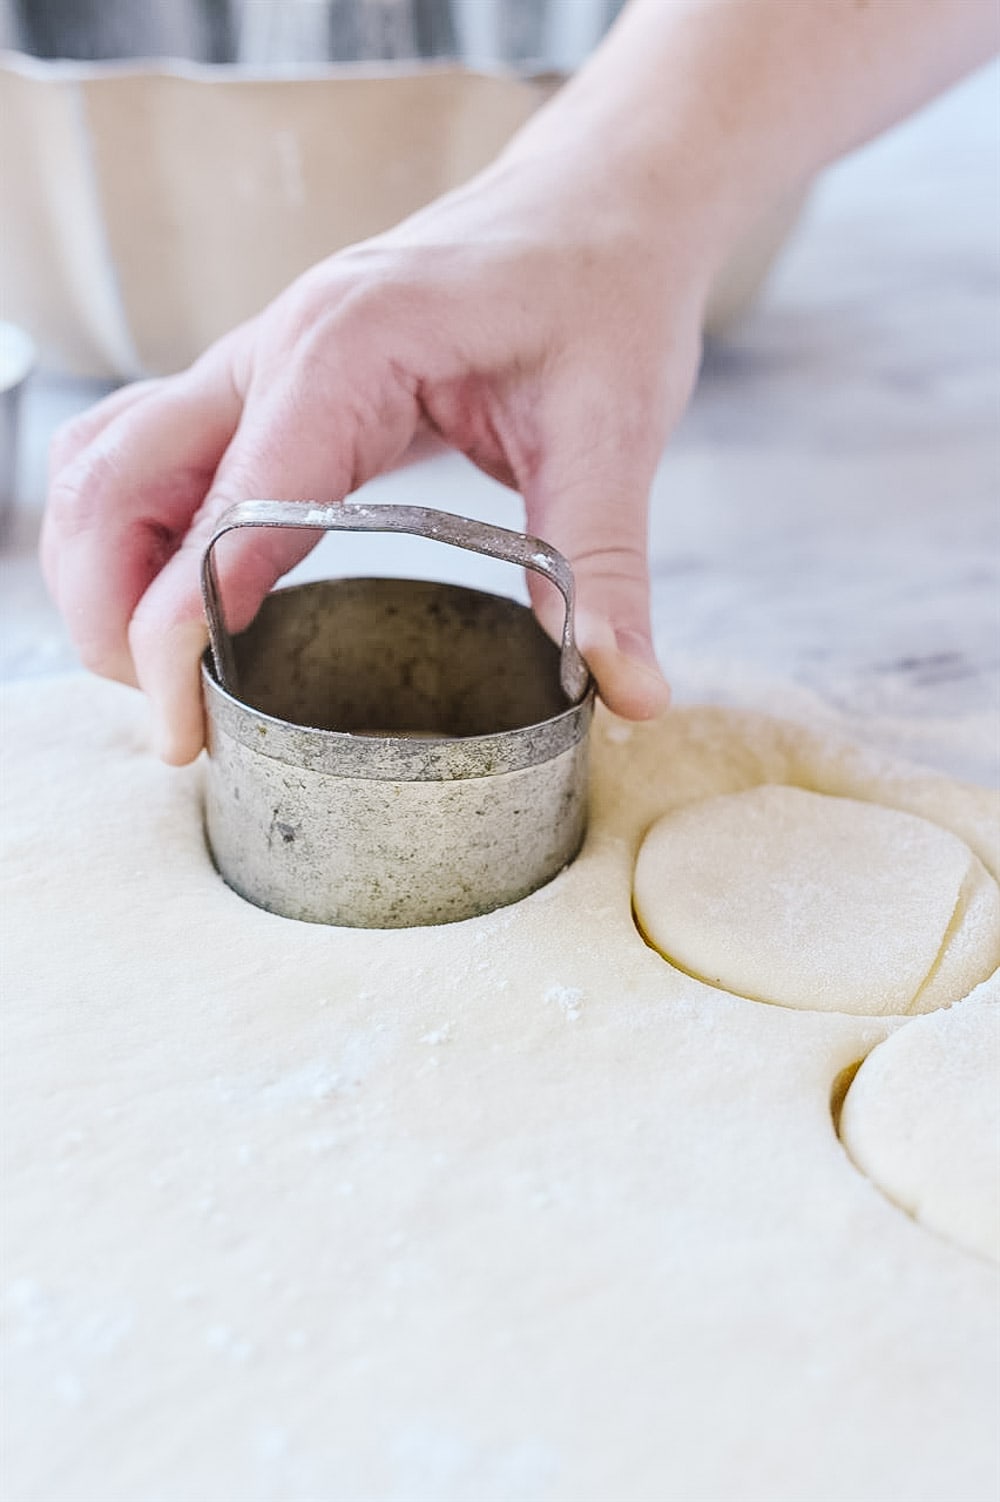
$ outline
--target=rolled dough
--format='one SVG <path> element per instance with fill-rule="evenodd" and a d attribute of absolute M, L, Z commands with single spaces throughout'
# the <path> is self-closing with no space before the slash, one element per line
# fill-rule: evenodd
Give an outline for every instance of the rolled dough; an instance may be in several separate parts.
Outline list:
<path fill-rule="evenodd" d="M 958 1006 L 906 1026 L 867 1056 L 847 1093 L 840 1118 L 840 1136 L 853 1161 L 892 1200 L 924 1225 L 982 1256 L 1000 1262 L 1000 1008 L 996 998 L 973 996 Z"/>
<path fill-rule="evenodd" d="M 304 1497 L 365 1502 L 650 1502 L 884 1502 L 887 1497 L 995 1502 L 998 1309 L 988 1265 L 914 1222 L 855 1170 L 836 1135 L 828 1103 L 835 1078 L 892 1034 L 898 1020 L 765 1007 L 682 975 L 642 943 L 631 914 L 632 873 L 644 831 L 670 810 L 765 783 L 803 785 L 920 814 L 987 858 L 996 844 L 996 798 L 760 716 L 711 709 L 680 711 L 647 728 L 595 721 L 591 833 L 577 862 L 518 906 L 447 928 L 375 933 L 282 921 L 245 904 L 214 873 L 201 836 L 198 768 L 171 772 L 150 755 L 141 700 L 124 689 L 81 678 L 18 686 L 2 696 L 2 1131 L 3 1495 L 22 1502 L 285 1502 Z"/>
<path fill-rule="evenodd" d="M 1000 888 L 962 839 L 923 818 L 853 798 L 833 797 L 798 787 L 766 785 L 681 807 L 655 823 L 642 844 L 635 871 L 634 900 L 638 923 L 653 946 L 682 969 L 712 984 L 759 1001 L 827 1011 L 879 1014 L 923 1013 L 961 998 L 1000 965 Z"/>

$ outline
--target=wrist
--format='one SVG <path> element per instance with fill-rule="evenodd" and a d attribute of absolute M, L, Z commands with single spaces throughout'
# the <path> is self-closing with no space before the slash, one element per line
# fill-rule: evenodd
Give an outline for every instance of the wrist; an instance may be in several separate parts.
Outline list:
<path fill-rule="evenodd" d="M 617 58 L 599 55 L 514 136 L 491 170 L 540 173 L 551 184 L 554 197 L 586 201 L 595 225 L 621 226 L 641 241 L 674 281 L 687 273 L 705 289 L 759 216 L 798 184 L 785 179 L 760 142 L 756 151 L 734 148 L 728 123 L 720 117 L 714 103 L 689 82 L 683 85 L 667 68 L 621 67 Z"/>
<path fill-rule="evenodd" d="M 869 0 L 855 4 L 815 0 L 629 0 L 609 34 L 584 67 L 528 125 L 512 146 L 515 152 L 547 145 L 600 160 L 609 183 L 639 205 L 644 197 L 667 223 L 680 215 L 705 255 L 719 264 L 757 220 L 779 202 L 799 193 L 819 170 L 905 114 L 991 54 L 998 42 L 996 0 Z"/>

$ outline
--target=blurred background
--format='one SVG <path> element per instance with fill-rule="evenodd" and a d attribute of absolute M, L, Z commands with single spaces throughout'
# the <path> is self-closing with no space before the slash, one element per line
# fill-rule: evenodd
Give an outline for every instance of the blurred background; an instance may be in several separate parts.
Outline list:
<path fill-rule="evenodd" d="M 307 267 L 339 248 L 378 233 L 479 171 L 597 43 L 618 6 L 610 0 L 178 0 L 121 1 L 0 0 L 1 31 L 22 50 L 0 55 L 0 102 L 5 128 L 0 150 L 0 191 L 5 210 L 0 272 L 8 319 L 30 329 L 44 365 L 84 374 L 128 378 L 180 370 L 218 336 L 256 312 Z M 722 322 L 749 297 L 798 209 L 790 203 L 765 216 L 719 281 L 711 317 Z"/>
<path fill-rule="evenodd" d="M 712 699 L 829 721 L 886 747 L 978 781 L 997 776 L 1000 705 L 1000 596 L 994 562 L 1000 538 L 1000 290 L 1000 76 L 993 66 L 824 175 L 805 201 L 779 206 L 737 252 L 716 294 L 700 388 L 663 461 L 653 500 L 650 538 L 657 645 L 680 700 Z M 481 167 L 593 47 L 619 7 L 611 0 L 0 0 L 0 249 L 0 318 L 27 331 L 40 358 L 21 390 L 20 433 L 0 562 L 0 676 L 60 671 L 74 662 L 64 631 L 45 595 L 34 558 L 52 429 L 127 377 L 176 369 L 318 257 L 388 225 Z M 317 550 L 301 573 L 420 573 L 520 594 L 504 566 L 396 540 L 339 538 Z M 446 456 L 371 485 L 369 499 L 411 500 L 519 526 L 520 502 L 457 458 Z M 24 346 L 0 333 L 0 388 L 25 372 Z"/>
<path fill-rule="evenodd" d="M 458 59 L 474 69 L 502 64 L 568 70 L 577 66 L 616 15 L 624 0 L 281 0 L 48 0 L 0 0 L 0 45 L 43 58 L 88 59 L 170 57 L 216 64 L 236 63 L 263 68 L 363 60 Z"/>

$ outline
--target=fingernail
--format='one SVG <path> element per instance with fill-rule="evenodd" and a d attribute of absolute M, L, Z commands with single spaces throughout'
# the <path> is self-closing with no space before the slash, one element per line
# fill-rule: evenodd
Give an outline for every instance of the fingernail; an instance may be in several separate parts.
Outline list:
<path fill-rule="evenodd" d="M 607 619 L 602 615 L 598 615 L 586 610 L 578 610 L 576 614 L 575 627 L 575 634 L 577 642 L 583 652 L 615 650 L 615 635 Z"/>
<path fill-rule="evenodd" d="M 619 651 L 631 660 L 653 670 L 659 676 L 663 676 L 651 643 L 647 637 L 631 628 L 620 628 L 615 631 L 615 640 Z"/>

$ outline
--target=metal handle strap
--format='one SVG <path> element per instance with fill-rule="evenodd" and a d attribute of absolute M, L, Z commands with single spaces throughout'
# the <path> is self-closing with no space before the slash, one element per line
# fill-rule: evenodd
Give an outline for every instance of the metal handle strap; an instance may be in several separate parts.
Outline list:
<path fill-rule="evenodd" d="M 428 508 L 404 505 L 345 503 L 326 505 L 285 501 L 247 500 L 233 505 L 222 515 L 202 558 L 201 585 L 214 665 L 221 686 L 231 693 L 236 693 L 236 675 L 230 635 L 227 629 L 214 556 L 215 543 L 230 531 L 255 527 L 289 527 L 323 531 L 392 532 L 424 537 L 527 568 L 549 579 L 561 592 L 565 606 L 560 662 L 560 683 L 571 704 L 581 701 L 590 684 L 590 674 L 574 640 L 575 583 L 569 561 L 544 541 L 512 530 Z"/>

